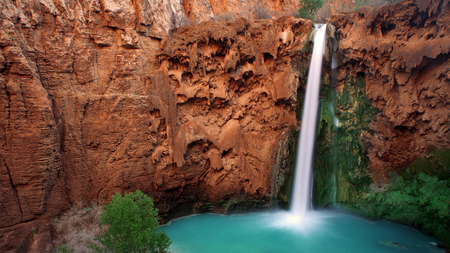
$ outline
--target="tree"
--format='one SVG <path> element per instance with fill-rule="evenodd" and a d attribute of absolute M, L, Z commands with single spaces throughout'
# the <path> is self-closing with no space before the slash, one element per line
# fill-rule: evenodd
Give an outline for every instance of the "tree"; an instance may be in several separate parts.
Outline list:
<path fill-rule="evenodd" d="M 324 2 L 324 0 L 301 0 L 301 6 L 302 6 L 298 11 L 298 17 L 309 19 L 314 21 L 315 15 L 318 10 L 323 6 Z"/>
<path fill-rule="evenodd" d="M 126 253 L 128 252 L 133 253 L 147 252 L 156 253 L 166 253 L 171 242 L 165 232 L 159 229 L 159 224 L 158 211 L 154 206 L 152 199 L 138 190 L 134 193 L 125 194 L 123 197 L 118 193 L 115 194 L 109 204 L 105 206 L 105 211 L 101 215 L 101 224 L 109 225 L 107 232 L 95 239 L 105 246 L 107 252 Z"/>

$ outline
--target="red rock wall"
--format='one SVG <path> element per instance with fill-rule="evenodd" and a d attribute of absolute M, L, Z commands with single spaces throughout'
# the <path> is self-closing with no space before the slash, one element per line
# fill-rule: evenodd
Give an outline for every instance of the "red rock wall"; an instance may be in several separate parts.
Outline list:
<path fill-rule="evenodd" d="M 342 58 L 339 72 L 341 84 L 348 73 L 353 76 L 361 75 L 365 77 L 367 96 L 380 111 L 376 119 L 369 125 L 369 131 L 362 136 L 367 148 L 369 161 L 373 177 L 377 183 L 385 182 L 389 176 L 389 171 L 395 171 L 409 164 L 412 160 L 426 152 L 428 148 L 443 147 L 450 147 L 450 26 L 450 4 L 448 0 L 418 1 L 406 1 L 387 6 L 381 6 L 373 9 L 365 7 L 351 13 L 334 15 L 331 22 L 335 25 L 340 42 L 339 49 Z"/>
<path fill-rule="evenodd" d="M 260 19 L 267 18 L 271 16 L 291 15 L 295 15 L 300 7 L 300 0 L 248 0 L 244 1 L 238 0 L 183 0 L 184 9 L 186 14 L 193 23 L 198 23 L 204 21 L 219 20 L 234 19 L 243 17 L 247 19 Z"/>
<path fill-rule="evenodd" d="M 304 59 L 304 47 L 311 29 L 311 22 L 289 17 L 251 22 L 242 19 L 230 23 L 206 22 L 196 26 L 180 26 L 184 24 L 216 19 L 223 13 L 239 13 L 235 17 L 248 15 L 247 9 L 232 1 L 120 1 L 104 0 L 84 2 L 76 1 L 17 1 L 5 0 L 0 3 L 0 148 L 0 250 L 14 250 L 40 221 L 58 214 L 77 201 L 93 202 L 106 201 L 115 193 L 140 189 L 151 195 L 162 213 L 181 212 L 180 208 L 189 204 L 190 212 L 197 210 L 196 204 L 239 195 L 265 199 L 271 190 L 271 180 L 276 148 L 292 126 L 296 125 L 295 110 L 300 69 L 306 70 L 307 66 L 293 60 L 297 57 Z M 336 26 L 340 43 L 341 62 L 339 79 L 343 82 L 347 74 L 365 76 L 368 97 L 381 112 L 363 136 L 375 181 L 381 183 L 387 180 L 389 172 L 404 166 L 431 147 L 450 147 L 449 126 L 450 119 L 449 0 L 423 1 L 416 0 L 334 16 L 331 22 Z M 270 11 L 287 12 L 298 8 L 297 1 L 248 2 Z"/>
<path fill-rule="evenodd" d="M 291 18 L 253 22 L 241 20 L 228 24 L 213 22 L 173 29 L 182 23 L 183 10 L 176 1 L 14 1 L 1 1 L 0 46 L 0 180 L 0 251 L 15 249 L 32 230 L 36 220 L 57 215 L 77 201 L 93 202 L 110 200 L 111 194 L 139 189 L 153 196 L 160 212 L 167 213 L 187 203 L 205 202 L 240 195 L 265 199 L 270 192 L 272 171 L 278 142 L 296 122 L 295 113 L 299 73 L 293 71 L 292 59 L 300 56 L 312 26 L 310 21 Z"/>

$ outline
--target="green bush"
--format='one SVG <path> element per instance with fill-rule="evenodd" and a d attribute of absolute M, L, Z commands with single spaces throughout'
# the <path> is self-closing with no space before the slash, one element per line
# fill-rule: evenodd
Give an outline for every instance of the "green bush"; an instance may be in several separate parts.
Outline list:
<path fill-rule="evenodd" d="M 442 240 L 450 246 L 450 180 L 439 180 L 437 176 L 432 176 L 428 175 L 423 172 L 420 172 L 406 181 L 403 175 L 394 175 L 389 185 L 385 191 L 373 192 L 366 195 L 355 205 L 359 205 L 359 209 L 370 216 L 377 219 L 385 218 L 397 222 L 418 228 L 423 232 L 431 234 Z"/>
<path fill-rule="evenodd" d="M 323 6 L 324 2 L 324 0 L 301 0 L 301 5 L 302 7 L 298 10 L 298 14 L 297 17 L 299 17 L 309 19 L 314 21 L 315 15 L 318 10 Z"/>
<path fill-rule="evenodd" d="M 56 251 L 53 252 L 56 253 L 73 253 L 74 251 L 74 249 L 69 249 L 67 245 L 68 244 L 63 244 L 59 246 Z"/>
<path fill-rule="evenodd" d="M 152 199 L 138 190 L 134 193 L 125 194 L 122 198 L 121 194 L 116 193 L 105 209 L 101 216 L 101 225 L 108 225 L 108 231 L 101 236 L 94 239 L 104 245 L 107 252 L 125 253 L 130 252 L 136 253 L 141 252 L 162 253 L 167 252 L 169 246 L 171 242 L 165 232 L 159 229 L 159 224 L 158 211 L 154 206 Z"/>

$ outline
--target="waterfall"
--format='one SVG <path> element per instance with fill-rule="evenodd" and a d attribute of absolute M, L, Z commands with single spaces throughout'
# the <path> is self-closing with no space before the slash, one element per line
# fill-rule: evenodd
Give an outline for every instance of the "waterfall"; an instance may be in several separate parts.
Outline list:
<path fill-rule="evenodd" d="M 319 102 L 319 95 L 321 78 L 322 62 L 325 50 L 326 34 L 326 25 L 319 25 L 316 29 L 314 40 L 314 46 L 309 71 L 301 125 L 299 140 L 299 144 L 297 156 L 297 160 L 295 169 L 294 188 L 292 198 L 291 213 L 297 216 L 304 216 L 311 204 L 311 185 L 312 179 L 311 174 L 314 149 L 317 114 Z"/>

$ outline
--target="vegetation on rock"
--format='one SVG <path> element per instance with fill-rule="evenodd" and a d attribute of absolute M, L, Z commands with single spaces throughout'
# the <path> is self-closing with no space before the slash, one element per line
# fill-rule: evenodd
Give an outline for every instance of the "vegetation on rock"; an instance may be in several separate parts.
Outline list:
<path fill-rule="evenodd" d="M 328 77 L 323 78 L 324 82 L 321 87 L 321 100 L 319 113 L 315 157 L 314 195 L 317 205 L 322 206 L 341 201 L 347 201 L 354 202 L 364 192 L 368 190 L 372 182 L 368 165 L 364 145 L 359 139 L 368 129 L 368 124 L 378 112 L 370 103 L 365 94 L 365 85 L 364 81 L 361 77 L 357 78 L 348 76 L 344 84 L 342 91 L 338 93 L 327 85 L 327 81 Z"/>
<path fill-rule="evenodd" d="M 74 249 L 69 249 L 67 245 L 68 244 L 63 244 L 59 246 L 56 251 L 53 252 L 56 253 L 73 253 L 74 251 Z"/>
<path fill-rule="evenodd" d="M 316 13 L 322 6 L 324 4 L 324 0 L 301 0 L 301 7 L 298 11 L 298 17 L 314 20 Z"/>
<path fill-rule="evenodd" d="M 405 180 L 405 176 L 399 175 L 394 175 L 389 185 L 382 191 L 369 193 L 352 206 L 349 207 L 372 218 L 379 219 L 383 218 L 418 228 L 422 231 L 436 236 L 442 240 L 448 245 L 450 245 L 450 182 L 447 180 L 441 180 L 436 176 L 431 176 L 421 172 L 418 174 L 414 174 L 413 178 Z"/>
<path fill-rule="evenodd" d="M 450 166 L 450 149 L 437 149 L 430 152 L 426 155 L 417 159 L 399 173 L 392 175 L 390 183 L 384 189 L 370 191 L 352 205 L 345 205 L 350 209 L 376 219 L 384 218 L 418 228 L 422 231 L 434 235 L 445 242 L 445 244 L 450 245 L 450 174 L 448 170 Z"/>
<path fill-rule="evenodd" d="M 374 219 L 386 219 L 408 225 L 419 229 L 424 232 L 435 236 L 450 246 L 450 174 L 448 168 L 450 168 L 450 149 L 437 149 L 430 151 L 425 155 L 416 159 L 407 167 L 391 175 L 390 183 L 380 188 L 374 185 L 370 176 L 365 149 L 362 140 L 370 122 L 378 112 L 367 99 L 365 93 L 365 85 L 362 78 L 353 78 L 348 76 L 340 93 L 327 86 L 326 76 L 321 91 L 321 105 L 319 114 L 316 147 L 314 187 L 314 196 L 316 205 L 320 206 L 333 205 L 355 212 Z"/>

